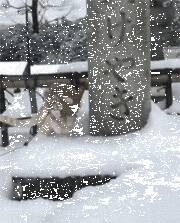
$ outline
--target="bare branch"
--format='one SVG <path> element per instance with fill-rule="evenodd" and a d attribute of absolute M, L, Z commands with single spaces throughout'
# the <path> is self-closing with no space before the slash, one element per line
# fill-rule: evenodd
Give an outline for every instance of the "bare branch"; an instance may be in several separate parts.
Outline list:
<path fill-rule="evenodd" d="M 21 6 L 16 6 L 12 4 L 11 4 L 9 0 L 5 0 L 2 4 L 2 7 L 6 9 L 11 8 L 15 9 L 19 12 L 18 13 L 24 12 L 22 11 L 25 11 L 25 4 L 24 4 Z M 31 11 L 32 10 L 32 6 L 28 5 L 27 6 L 28 11 Z"/>
<path fill-rule="evenodd" d="M 7 8 L 13 8 L 19 10 L 23 9 L 24 7 L 25 6 L 20 6 L 18 7 L 11 4 L 10 5 L 10 1 L 9 0 L 5 0 L 5 1 L 6 2 L 2 3 L 2 7 Z"/>

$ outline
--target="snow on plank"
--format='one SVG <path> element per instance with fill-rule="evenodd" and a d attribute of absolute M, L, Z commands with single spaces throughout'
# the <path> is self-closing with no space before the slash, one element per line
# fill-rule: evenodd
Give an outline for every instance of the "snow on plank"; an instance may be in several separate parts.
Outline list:
<path fill-rule="evenodd" d="M 88 72 L 88 61 L 84 61 L 82 62 L 75 62 L 64 64 L 58 64 L 38 65 L 34 65 L 31 67 L 31 71 L 32 75 L 47 74 L 66 73 L 70 73 L 75 72 L 79 73 L 84 72 Z M 24 62 L 0 62 L 0 75 L 22 75 L 27 65 L 27 62 L 23 61 Z M 180 59 L 165 59 L 167 60 L 151 61 L 151 68 L 152 70 L 163 69 L 179 69 L 180 67 Z"/>
<path fill-rule="evenodd" d="M 75 78 L 82 79 L 87 78 L 88 74 L 88 62 L 87 61 L 83 62 L 75 62 L 67 64 L 58 64 L 52 65 L 54 64 L 46 65 L 33 65 L 31 68 L 31 76 L 23 75 L 23 72 L 20 73 L 16 67 L 17 66 L 19 62 L 16 62 L 12 63 L 17 65 L 15 66 L 14 64 L 14 72 L 12 68 L 10 73 L 8 69 L 6 73 L 2 73 L 2 85 L 6 87 L 7 88 L 26 88 L 27 86 L 32 87 L 35 85 L 37 87 L 47 87 L 51 86 L 54 82 L 55 79 L 57 83 L 58 82 L 61 82 L 59 83 L 67 84 L 71 83 L 72 78 L 77 79 Z M 2 65 L 4 66 L 8 66 L 8 63 L 6 65 L 6 63 Z M 9 63 L 10 66 L 12 64 L 10 63 Z"/>
<path fill-rule="evenodd" d="M 78 72 L 76 73 L 88 72 L 88 62 L 86 61 L 82 62 L 74 62 L 65 64 L 61 64 L 43 65 L 33 65 L 31 68 L 31 73 L 32 75 L 49 74 L 66 73 L 73 73 Z"/>
<path fill-rule="evenodd" d="M 75 62 L 63 64 L 53 64 L 43 65 L 45 64 L 39 65 L 35 65 L 31 66 L 31 74 L 34 75 L 49 74 L 68 73 L 77 73 L 88 72 L 88 62 L 86 61 L 82 61 L 84 62 Z M 0 62 L 0 75 L 22 75 L 27 65 L 27 62 L 22 61 L 24 62 L 17 61 L 19 62 Z"/>
<path fill-rule="evenodd" d="M 27 65 L 27 62 L 21 62 L 17 61 L 19 62 L 0 62 L 0 75 L 22 75 L 24 72 Z"/>
<path fill-rule="evenodd" d="M 164 59 L 166 60 L 152 61 L 151 62 L 151 70 L 166 69 L 174 69 L 172 70 L 176 69 L 180 69 L 180 59 Z"/>
<path fill-rule="evenodd" d="M 70 73 L 75 72 L 79 73 L 84 72 L 88 72 L 88 61 L 84 61 L 82 62 L 75 62 L 64 64 L 53 64 L 43 65 L 45 64 L 39 65 L 33 65 L 31 68 L 31 74 L 34 75 L 49 74 L 66 73 Z M 19 62 L 0 62 L 0 75 L 22 75 L 27 65 L 27 62 L 23 61 L 24 62 L 17 61 Z M 165 59 L 167 60 L 151 61 L 151 70 L 164 69 L 179 69 L 180 67 L 180 59 Z"/>

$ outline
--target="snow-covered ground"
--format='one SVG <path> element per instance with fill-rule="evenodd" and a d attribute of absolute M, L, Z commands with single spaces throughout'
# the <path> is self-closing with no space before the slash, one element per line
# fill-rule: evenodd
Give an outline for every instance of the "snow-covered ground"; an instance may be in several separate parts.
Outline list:
<path fill-rule="evenodd" d="M 5 223 L 80 223 L 117 223 L 121 222 L 126 223 L 180 223 L 180 212 L 179 212 L 180 200 L 180 119 L 177 115 L 171 116 L 165 113 L 179 113 L 180 87 L 179 83 L 173 83 L 173 91 L 174 99 L 173 104 L 169 110 L 163 111 L 158 108 L 153 102 L 152 105 L 152 111 L 147 125 L 140 131 L 130 134 L 113 137 L 93 137 L 88 134 L 88 92 L 84 93 L 82 104 L 74 130 L 71 137 L 65 136 L 45 136 L 38 134 L 26 148 L 21 145 L 28 139 L 29 129 L 22 129 L 10 128 L 10 135 L 11 145 L 6 148 L 0 148 L 0 222 Z M 55 202 L 41 199 L 24 201 L 19 202 L 10 200 L 12 185 L 12 177 L 61 177 L 82 175 L 91 175 L 104 174 L 117 175 L 117 179 L 113 180 L 106 185 L 93 187 L 87 187 L 75 193 L 73 198 L 63 201 Z M 13 102 L 4 114 L 12 116 L 30 116 L 30 104 L 27 99 L 28 91 L 23 91 L 13 98 L 9 97 L 8 99 Z M 39 96 L 38 101 L 39 107 L 42 103 L 42 100 Z M 86 64 L 83 69 L 87 69 Z"/>
<path fill-rule="evenodd" d="M 146 127 L 140 131 L 126 135 L 114 137 L 93 137 L 88 135 L 88 95 L 87 91 L 83 98 L 83 104 L 79 114 L 77 133 L 79 131 L 78 136 L 62 136 L 50 137 L 39 135 L 30 143 L 28 147 L 21 147 L 21 140 L 24 141 L 26 137 L 19 132 L 19 139 L 6 149 L 1 148 L 1 155 L 19 145 L 17 150 L 0 158 L 0 214 L 2 223 L 51 223 L 63 223 L 67 222 L 72 223 L 80 222 L 85 223 L 117 223 L 121 222 L 126 223 L 166 223 L 180 223 L 180 217 L 179 209 L 180 201 L 180 119 L 176 117 L 167 115 L 154 104 L 152 104 L 152 110 L 149 121 Z M 13 201 L 9 199 L 11 190 L 11 180 L 12 176 L 50 177 L 51 176 L 62 177 L 76 175 L 88 175 L 91 174 L 113 174 L 119 177 L 104 186 L 88 187 L 76 192 L 72 198 L 62 202 L 56 202 L 39 199 L 31 201 Z M 18 139 L 18 133 L 14 139 Z"/>

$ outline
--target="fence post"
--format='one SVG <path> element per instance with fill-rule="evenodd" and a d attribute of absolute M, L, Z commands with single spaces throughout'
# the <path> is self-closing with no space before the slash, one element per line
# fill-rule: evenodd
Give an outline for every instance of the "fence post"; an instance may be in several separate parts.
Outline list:
<path fill-rule="evenodd" d="M 28 78 L 31 76 L 31 65 L 32 65 L 30 49 L 29 29 L 29 25 L 28 10 L 27 0 L 26 0 L 25 7 L 25 13 L 26 29 L 26 53 L 27 65 L 26 69 L 25 74 Z M 31 113 L 33 114 L 37 113 L 38 109 L 37 108 L 36 91 L 36 85 L 35 87 L 33 82 L 33 85 L 30 89 L 29 87 L 29 92 L 31 108 Z M 34 135 L 38 134 L 37 133 L 37 125 L 33 126 L 32 126 L 31 130 L 31 134 Z"/>
<path fill-rule="evenodd" d="M 33 83 L 33 86 L 29 87 L 28 85 L 29 93 L 30 100 L 31 110 L 31 114 L 35 114 L 39 111 L 38 110 L 36 95 L 36 91 L 35 80 Z M 33 126 L 32 125 L 30 133 L 34 136 L 37 134 L 38 129 L 37 125 Z M 31 75 L 31 66 L 29 62 L 27 65 L 27 68 L 26 73 L 27 77 L 30 77 Z"/>
<path fill-rule="evenodd" d="M 88 0 L 88 19 L 89 63 L 89 80 L 90 84 L 89 88 L 90 100 L 90 133 L 93 135 L 117 135 L 134 131 L 143 127 L 146 123 L 151 109 L 150 92 L 150 17 L 150 0 Z"/>
<path fill-rule="evenodd" d="M 7 125 L 3 123 L 0 123 L 1 131 L 2 146 L 5 147 L 9 145 L 9 142 L 8 129 Z M 5 95 L 4 89 L 1 85 L 0 90 L 0 114 L 1 114 L 6 110 Z"/>

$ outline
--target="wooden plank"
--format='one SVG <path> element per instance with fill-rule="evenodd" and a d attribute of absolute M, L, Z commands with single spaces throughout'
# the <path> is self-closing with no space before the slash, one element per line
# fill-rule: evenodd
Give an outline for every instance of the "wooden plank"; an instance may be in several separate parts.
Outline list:
<path fill-rule="evenodd" d="M 29 88 L 33 88 L 34 84 L 36 84 L 36 87 L 47 88 L 53 84 L 55 82 L 65 84 L 70 84 L 72 79 L 75 78 L 79 79 L 80 81 L 81 82 L 88 77 L 88 72 L 84 72 L 82 73 L 66 73 L 60 74 L 62 73 L 56 74 L 51 74 L 47 75 L 47 74 L 36 75 L 32 75 L 28 77 L 24 75 L 25 76 L 19 75 L 11 75 L 9 76 L 5 75 L 1 75 L 1 88 L 5 88 L 3 89 L 10 88 L 25 88 L 25 87 Z"/>

